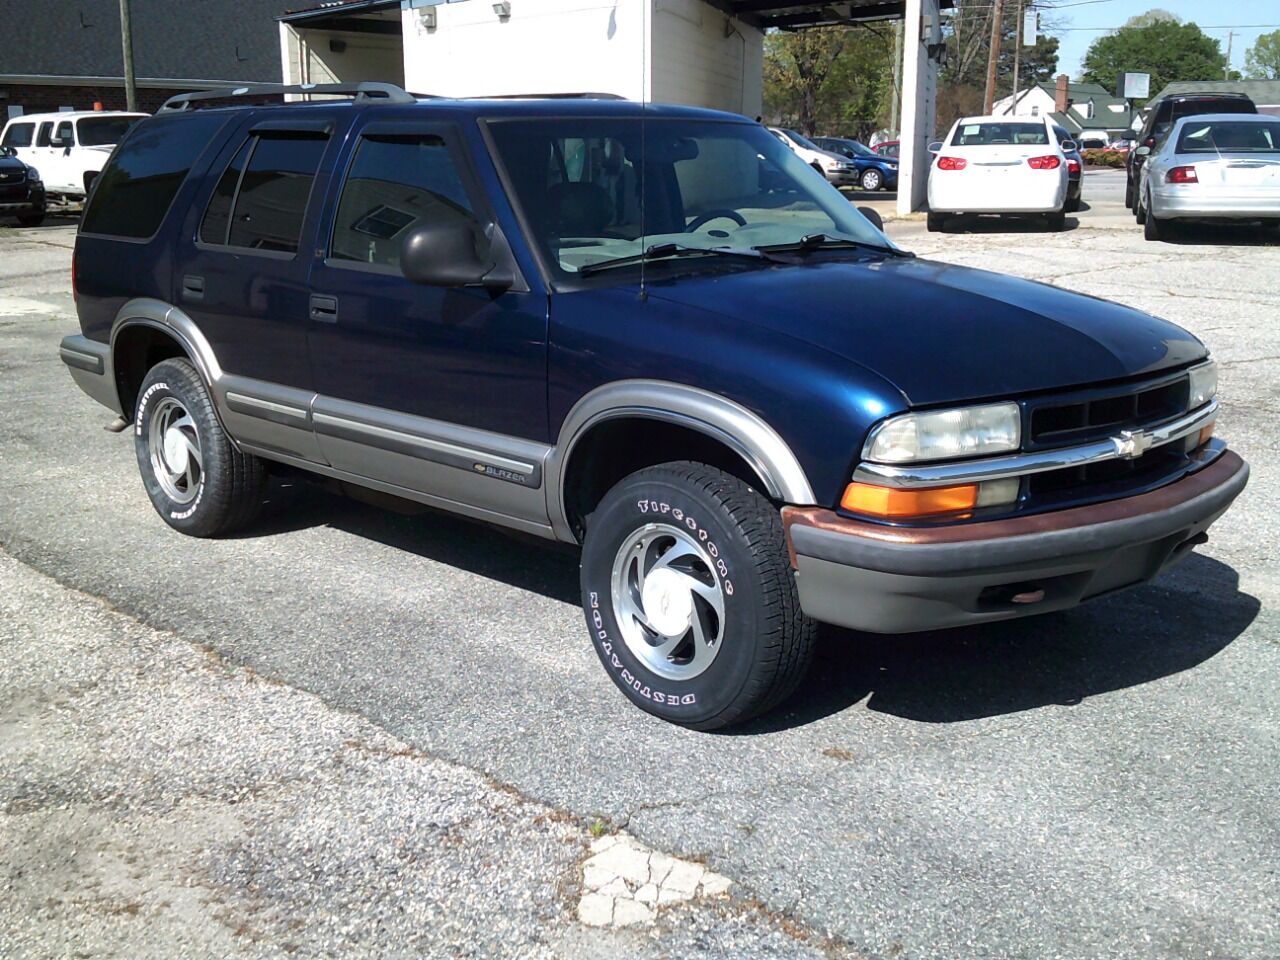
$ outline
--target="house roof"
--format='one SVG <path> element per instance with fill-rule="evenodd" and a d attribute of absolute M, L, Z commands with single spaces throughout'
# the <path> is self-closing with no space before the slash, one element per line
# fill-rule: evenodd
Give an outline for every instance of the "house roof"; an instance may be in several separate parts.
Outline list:
<path fill-rule="evenodd" d="M 177 5 L 168 0 L 131 0 L 131 20 L 136 75 L 141 78 L 278 82 L 280 77 L 280 49 L 275 17 L 288 9 L 288 0 L 203 0 Z M 118 0 L 78 0 L 74 3 L 4 4 L 5 8 L 30 7 L 5 18 L 4 53 L 0 75 L 35 77 L 121 77 L 123 73 Z"/>
<path fill-rule="evenodd" d="M 1244 93 L 1258 106 L 1280 106 L 1280 80 L 1239 80 L 1237 81 L 1181 81 L 1169 83 L 1152 98 L 1150 104 L 1163 97 L 1179 94 L 1194 93 Z"/>

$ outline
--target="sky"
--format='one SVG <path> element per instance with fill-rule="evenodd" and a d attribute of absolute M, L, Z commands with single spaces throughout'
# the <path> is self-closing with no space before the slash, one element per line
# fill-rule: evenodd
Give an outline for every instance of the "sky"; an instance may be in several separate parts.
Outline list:
<path fill-rule="evenodd" d="M 1206 34 L 1218 40 L 1224 52 L 1227 48 L 1227 34 L 1233 30 L 1236 34 L 1232 41 L 1231 64 L 1234 69 L 1243 69 L 1245 53 L 1260 34 L 1280 29 L 1280 0 L 1047 0 L 1056 9 L 1049 15 L 1062 30 L 1049 32 L 1059 38 L 1059 68 L 1076 80 L 1082 70 L 1081 63 L 1091 42 L 1111 29 L 1119 27 L 1129 18 L 1155 8 L 1164 9 L 1200 26 Z"/>

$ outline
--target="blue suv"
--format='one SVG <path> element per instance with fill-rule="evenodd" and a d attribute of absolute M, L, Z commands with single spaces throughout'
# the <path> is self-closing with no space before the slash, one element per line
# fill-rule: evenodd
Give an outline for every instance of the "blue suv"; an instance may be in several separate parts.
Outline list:
<path fill-rule="evenodd" d="M 256 88 L 179 96 L 130 131 L 97 181 L 74 247 L 74 283 L 81 333 L 62 340 L 61 357 L 80 386 L 129 424 L 145 490 L 163 521 L 186 535 L 212 537 L 247 525 L 261 509 L 267 475 L 284 465 L 581 548 L 581 592 L 590 639 L 608 675 L 637 706 L 669 721 L 707 730 L 743 721 L 786 698 L 809 665 L 818 620 L 878 633 L 915 631 L 1050 612 L 1151 578 L 1188 553 L 1246 484 L 1247 465 L 1214 437 L 1216 370 L 1201 342 L 1174 325 L 1125 307 L 1001 275 L 919 259 L 895 246 L 763 126 L 720 112 L 589 98 L 457 100 L 417 98 L 391 86 L 368 84 L 322 88 Z M 283 94 L 327 93 L 317 102 L 271 102 Z"/>

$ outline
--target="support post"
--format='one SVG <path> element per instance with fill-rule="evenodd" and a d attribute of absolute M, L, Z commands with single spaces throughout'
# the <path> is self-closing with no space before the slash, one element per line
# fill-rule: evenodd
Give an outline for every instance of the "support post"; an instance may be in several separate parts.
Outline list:
<path fill-rule="evenodd" d="M 993 0 L 992 23 L 988 65 L 984 96 L 984 115 L 991 115 L 993 106 L 997 74 L 997 67 L 1000 50 L 1003 18 L 1003 0 Z"/>
<path fill-rule="evenodd" d="M 123 73 L 125 86 L 127 110 L 131 112 L 137 112 L 137 98 L 130 16 L 130 0 L 119 0 L 121 27 L 123 67 Z"/>
<path fill-rule="evenodd" d="M 926 44 L 940 44 L 942 39 L 939 0 L 906 0 L 903 27 L 903 68 L 902 125 L 900 134 L 899 177 L 897 200 L 897 213 L 904 215 L 923 208 L 927 197 L 927 181 L 931 159 L 927 149 L 929 137 L 934 135 L 937 67 L 928 57 Z"/>

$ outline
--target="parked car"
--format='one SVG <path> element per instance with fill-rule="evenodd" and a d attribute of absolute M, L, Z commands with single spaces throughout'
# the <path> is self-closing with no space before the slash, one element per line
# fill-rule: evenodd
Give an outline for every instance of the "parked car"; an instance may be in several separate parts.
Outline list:
<path fill-rule="evenodd" d="M 1131 143 L 1153 149 L 1157 143 L 1181 117 L 1208 114 L 1257 114 L 1257 107 L 1246 94 L 1221 94 L 1180 94 L 1163 97 L 1148 106 L 1143 126 L 1140 132 L 1126 137 Z M 1136 210 L 1136 199 L 1140 172 L 1146 155 L 1140 156 L 1136 150 L 1130 150 L 1126 160 L 1126 181 L 1125 204 L 1127 209 Z"/>
<path fill-rule="evenodd" d="M 15 217 L 22 227 L 35 227 L 43 223 L 46 215 L 45 189 L 38 170 L 17 159 L 12 148 L 0 147 L 0 217 Z"/>
<path fill-rule="evenodd" d="M 829 182 L 837 186 L 856 185 L 860 182 L 856 166 L 847 158 L 839 154 L 823 149 L 807 138 L 792 129 L 770 127 L 769 131 L 799 157 L 827 178 Z"/>
<path fill-rule="evenodd" d="M 665 720 L 707 730 L 740 722 L 782 701 L 807 670 L 818 621 L 891 634 L 1056 611 L 1149 579 L 1188 554 L 1245 485 L 1248 466 L 1214 437 L 1216 373 L 1205 346 L 1182 328 L 1120 305 L 993 273 L 918 259 L 898 248 L 762 126 L 719 111 L 608 100 L 418 100 L 394 86 L 363 84 L 182 95 L 128 134 L 102 173 L 81 221 L 72 265 L 80 332 L 61 341 L 61 357 L 80 387 L 128 422 L 146 494 L 167 525 L 203 538 L 245 527 L 260 510 L 266 476 L 281 464 L 581 548 L 581 594 L 589 637 L 607 674 L 633 703 Z M 531 641 L 570 657 L 562 638 L 514 636 L 492 656 L 517 658 Z M 309 104 L 238 105 L 306 89 L 331 98 Z M 515 671 L 534 684 L 542 656 Z"/>
<path fill-rule="evenodd" d="M 1066 203 L 1064 209 L 1066 213 L 1079 212 L 1082 198 L 1082 186 L 1084 161 L 1079 143 L 1073 142 L 1070 133 L 1064 128 L 1055 124 L 1053 128 L 1060 144 L 1073 143 L 1073 149 L 1068 150 L 1063 147 L 1063 154 L 1066 159 L 1068 175 L 1068 186 Z"/>
<path fill-rule="evenodd" d="M 1060 137 L 1063 139 L 1075 139 L 1080 150 L 1099 149 L 1108 149 L 1108 139 L 1104 136 L 1083 134 L 1076 138 L 1072 138 L 1069 132 L 1062 128 L 1055 128 L 1061 130 Z"/>
<path fill-rule="evenodd" d="M 820 148 L 843 157 L 853 163 L 858 183 L 863 190 L 875 192 L 881 189 L 895 190 L 897 186 L 898 168 L 898 160 L 879 156 L 858 141 L 845 138 L 818 137 L 812 140 Z"/>
<path fill-rule="evenodd" d="M 950 217 L 967 214 L 995 214 L 1042 215 L 1050 230 L 1064 229 L 1069 180 L 1067 152 L 1077 149 L 1073 140 L 1059 140 L 1052 123 L 1043 118 L 986 117 L 961 118 L 953 126 L 945 143 L 931 144 L 930 150 L 937 153 L 928 182 L 928 231 L 946 230 Z"/>
<path fill-rule="evenodd" d="M 1158 139 L 1155 148 L 1139 147 L 1145 161 L 1141 167 L 1136 217 L 1149 241 L 1163 239 L 1174 224 L 1196 219 L 1218 219 L 1261 222 L 1270 227 L 1280 229 L 1280 118 L 1264 115 L 1228 114 L 1195 115 L 1178 120 L 1169 133 Z"/>
<path fill-rule="evenodd" d="M 872 148 L 878 155 L 897 159 L 899 156 L 899 140 L 892 140 L 879 143 Z"/>
<path fill-rule="evenodd" d="M 12 148 L 19 159 L 41 170 L 47 191 L 52 197 L 73 201 L 83 200 L 111 152 L 130 127 L 147 114 L 107 111 L 20 115 L 10 119 L 0 135 L 0 145 Z"/>

